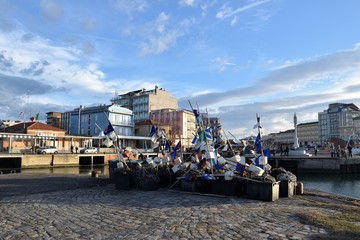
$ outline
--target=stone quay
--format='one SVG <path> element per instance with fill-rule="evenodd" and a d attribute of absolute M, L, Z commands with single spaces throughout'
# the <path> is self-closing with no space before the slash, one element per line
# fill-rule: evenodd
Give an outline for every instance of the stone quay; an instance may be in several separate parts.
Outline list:
<path fill-rule="evenodd" d="M 321 226 L 309 220 L 308 216 L 317 215 L 335 217 L 360 208 L 360 201 L 353 199 L 307 189 L 303 195 L 296 195 L 290 198 L 282 198 L 273 202 L 265 202 L 243 198 L 184 192 L 162 188 L 156 191 L 127 190 L 116 190 L 113 183 L 105 177 L 93 178 L 88 175 L 54 174 L 8 174 L 0 176 L 0 239 L 360 239 L 360 235 L 346 233 Z M 360 216 L 350 224 L 360 228 Z"/>

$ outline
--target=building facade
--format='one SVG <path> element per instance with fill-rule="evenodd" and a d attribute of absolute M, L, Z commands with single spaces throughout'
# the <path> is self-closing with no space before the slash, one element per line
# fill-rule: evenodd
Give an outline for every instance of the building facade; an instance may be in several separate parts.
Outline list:
<path fill-rule="evenodd" d="M 320 144 L 319 131 L 319 126 L 318 122 L 311 122 L 307 123 L 302 123 L 297 125 L 298 134 L 298 138 L 300 146 L 314 146 L 318 144 Z"/>
<path fill-rule="evenodd" d="M 132 111 L 117 104 L 111 105 L 102 105 L 94 107 L 87 107 L 81 106 L 78 108 L 68 112 L 63 113 L 61 121 L 62 123 L 62 127 L 66 130 L 68 134 L 72 135 L 91 136 L 97 136 L 106 129 L 110 121 L 117 135 L 130 136 L 134 136 L 134 123 Z"/>
<path fill-rule="evenodd" d="M 134 117 L 134 121 L 137 122 L 146 120 L 150 119 L 150 112 L 155 110 L 164 109 L 178 109 L 178 100 L 171 96 L 169 92 L 155 85 L 155 88 L 151 90 L 142 89 L 126 93 L 126 94 L 119 95 L 111 100 L 114 104 L 118 104 L 124 107 L 129 109 L 133 111 Z"/>
<path fill-rule="evenodd" d="M 289 145 L 294 143 L 294 138 L 295 130 L 293 129 L 291 129 L 289 130 L 277 133 L 274 136 L 274 144 L 279 146 L 283 144 L 285 144 Z"/>
<path fill-rule="evenodd" d="M 168 132 L 165 132 L 167 138 L 173 142 L 177 142 L 180 139 L 183 147 L 189 147 L 192 145 L 192 141 L 196 132 L 196 122 L 195 117 L 193 112 L 183 109 L 184 110 L 166 109 L 162 109 L 158 110 L 150 112 L 150 120 L 158 122 L 161 124 L 169 127 Z"/>
<path fill-rule="evenodd" d="M 46 124 L 56 127 L 60 128 L 62 127 L 61 120 L 61 112 L 47 112 L 46 115 Z"/>
<path fill-rule="evenodd" d="M 328 109 L 322 112 L 318 113 L 319 131 L 319 135 L 320 141 L 325 142 L 332 138 L 339 138 L 344 140 L 348 140 L 350 136 L 354 134 L 356 131 L 354 124 L 354 119 L 360 116 L 360 110 L 357 106 L 352 103 L 348 104 L 342 103 L 334 103 L 329 105 Z"/>

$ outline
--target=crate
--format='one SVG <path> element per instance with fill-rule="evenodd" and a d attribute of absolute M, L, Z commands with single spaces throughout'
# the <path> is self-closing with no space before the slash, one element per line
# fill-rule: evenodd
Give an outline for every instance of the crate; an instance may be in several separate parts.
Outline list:
<path fill-rule="evenodd" d="M 165 172 L 167 173 L 160 173 L 158 174 L 159 182 L 159 187 L 169 187 L 173 184 L 174 184 L 177 179 L 176 178 L 174 173 L 170 172 Z"/>
<path fill-rule="evenodd" d="M 135 183 L 134 182 L 134 174 L 132 173 L 125 173 L 121 174 L 114 174 L 113 178 L 115 182 L 115 189 L 120 190 L 129 190 L 134 187 Z"/>
<path fill-rule="evenodd" d="M 180 189 L 184 191 L 192 192 L 209 193 L 211 192 L 211 180 L 206 180 L 199 178 L 198 179 L 194 179 L 190 181 L 189 181 L 185 179 L 181 179 L 180 184 Z"/>
<path fill-rule="evenodd" d="M 283 180 L 281 181 L 280 182 L 279 193 L 279 197 L 292 197 L 294 194 L 295 182 L 294 182 L 290 180 Z"/>
<path fill-rule="evenodd" d="M 244 193 L 245 187 L 245 183 L 244 181 L 232 180 L 212 180 L 211 183 L 211 193 L 216 194 L 228 196 L 242 196 Z"/>
<path fill-rule="evenodd" d="M 114 178 L 114 171 L 117 167 L 117 162 L 118 164 L 119 160 L 111 160 L 108 162 L 109 172 L 109 178 L 112 179 Z"/>
<path fill-rule="evenodd" d="M 270 202 L 275 201 L 279 199 L 279 190 L 280 182 L 262 182 L 248 181 L 246 184 L 246 190 L 248 198 L 256 200 L 268 201 Z"/>

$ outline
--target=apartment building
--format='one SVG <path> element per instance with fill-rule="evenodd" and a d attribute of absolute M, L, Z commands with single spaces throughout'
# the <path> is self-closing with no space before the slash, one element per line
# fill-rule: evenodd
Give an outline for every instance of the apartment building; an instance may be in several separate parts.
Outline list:
<path fill-rule="evenodd" d="M 170 109 L 162 109 L 158 110 L 150 112 L 150 120 L 158 122 L 162 124 L 162 125 L 169 126 L 168 132 L 165 132 L 167 138 L 172 141 L 176 141 L 181 140 L 182 146 L 184 147 L 188 147 L 192 145 L 191 142 L 194 138 L 194 134 L 196 134 L 196 122 L 195 117 L 193 112 L 185 109 L 180 110 Z"/>
<path fill-rule="evenodd" d="M 134 117 L 134 121 L 137 122 L 147 120 L 151 118 L 149 116 L 151 111 L 162 109 L 178 109 L 178 100 L 172 96 L 169 92 L 155 85 L 155 88 L 151 90 L 142 89 L 134 91 L 128 92 L 129 93 L 119 95 L 111 100 L 113 103 L 129 109 L 133 111 Z"/>
<path fill-rule="evenodd" d="M 350 136 L 355 134 L 356 130 L 354 123 L 354 119 L 360 116 L 360 110 L 357 106 L 352 103 L 348 104 L 342 103 L 332 103 L 334 104 L 329 104 L 328 108 L 322 112 L 318 113 L 319 129 L 319 135 L 320 141 L 325 142 L 332 138 L 339 138 L 344 140 L 348 140 Z"/>
<path fill-rule="evenodd" d="M 46 124 L 56 127 L 61 128 L 62 124 L 61 123 L 61 112 L 47 112 L 46 115 Z"/>
<path fill-rule="evenodd" d="M 308 145 L 312 146 L 316 144 L 320 144 L 319 131 L 319 126 L 318 122 L 311 122 L 307 123 L 302 123 L 297 125 L 297 130 L 298 138 L 300 146 L 308 146 Z"/>

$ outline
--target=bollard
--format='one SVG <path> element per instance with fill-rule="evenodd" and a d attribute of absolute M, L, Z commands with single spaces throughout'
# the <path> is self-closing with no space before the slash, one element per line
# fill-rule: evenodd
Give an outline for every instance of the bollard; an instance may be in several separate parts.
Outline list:
<path fill-rule="evenodd" d="M 97 178 L 98 176 L 98 175 L 97 171 L 93 171 L 92 170 L 91 175 L 93 178 Z"/>
<path fill-rule="evenodd" d="M 296 195 L 302 195 L 304 192 L 304 184 L 301 182 L 297 182 L 296 189 Z"/>

